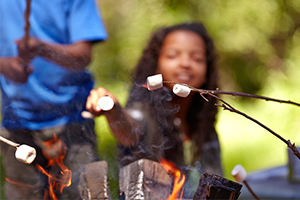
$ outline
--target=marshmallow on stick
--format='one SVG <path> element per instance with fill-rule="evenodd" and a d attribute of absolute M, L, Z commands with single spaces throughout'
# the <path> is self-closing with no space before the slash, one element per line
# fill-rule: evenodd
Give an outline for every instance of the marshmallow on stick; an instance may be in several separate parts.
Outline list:
<path fill-rule="evenodd" d="M 16 153 L 15 151 L 15 156 L 18 161 L 28 164 L 30 164 L 35 160 L 36 156 L 36 152 L 35 148 L 32 147 L 24 144 L 17 147 Z"/>
<path fill-rule="evenodd" d="M 147 87 L 149 91 L 150 89 L 150 91 L 158 89 L 163 87 L 163 81 L 162 74 L 158 74 L 156 75 L 155 75 L 147 77 Z"/>
<path fill-rule="evenodd" d="M 19 144 L 11 141 L 1 136 L 0 137 L 0 141 L 1 141 L 15 148 L 16 148 L 15 156 L 18 161 L 28 164 L 32 163 L 36 157 L 36 152 L 35 148 L 29 146 L 24 144 L 22 145 Z"/>
<path fill-rule="evenodd" d="M 98 101 L 98 106 L 101 110 L 105 111 L 108 111 L 112 109 L 114 105 L 114 102 L 112 98 L 108 96 L 105 96 L 101 97 Z M 91 113 L 87 111 L 82 111 L 81 114 L 82 117 L 88 119 L 92 119 L 96 117 Z"/>
<path fill-rule="evenodd" d="M 175 84 L 173 87 L 173 93 L 177 95 L 178 96 L 182 97 L 186 97 L 190 94 L 190 90 L 191 91 L 189 87 L 179 84 Z"/>
<path fill-rule="evenodd" d="M 105 97 L 101 97 L 98 101 L 98 106 L 102 109 L 100 110 L 107 111 L 108 111 L 112 109 L 114 105 L 114 102 L 112 98 L 108 96 L 103 96 Z"/>
<path fill-rule="evenodd" d="M 239 164 L 235 166 L 231 172 L 231 174 L 237 182 L 241 183 L 246 179 L 247 173 L 243 166 Z"/>

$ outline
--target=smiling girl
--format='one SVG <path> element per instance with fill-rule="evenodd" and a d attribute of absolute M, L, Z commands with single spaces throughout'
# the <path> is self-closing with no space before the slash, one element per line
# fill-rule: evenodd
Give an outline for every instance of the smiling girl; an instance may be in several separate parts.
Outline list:
<path fill-rule="evenodd" d="M 110 125 L 111 129 L 119 144 L 120 160 L 120 165 L 123 166 L 128 164 L 141 158 L 145 158 L 157 161 L 161 157 L 174 163 L 183 171 L 187 170 L 186 166 L 197 166 L 197 171 L 222 175 L 222 171 L 220 157 L 220 147 L 217 134 L 215 128 L 215 119 L 217 112 L 214 98 L 206 97 L 209 101 L 205 101 L 198 93 L 191 92 L 189 96 L 185 98 L 179 97 L 172 93 L 172 88 L 174 84 L 164 84 L 163 88 L 151 91 L 141 86 L 145 84 L 147 77 L 157 74 L 162 74 L 163 80 L 186 84 L 193 87 L 210 90 L 215 90 L 217 87 L 217 77 L 216 55 L 213 42 L 203 25 L 199 23 L 186 23 L 169 27 L 165 27 L 160 29 L 153 34 L 140 59 L 134 71 L 133 77 L 134 79 L 127 104 L 126 109 L 122 109 L 117 100 L 112 94 L 103 88 L 99 88 L 92 91 L 87 101 L 86 108 L 96 116 L 105 115 Z M 108 95 L 114 99 L 115 105 L 111 111 L 107 112 L 102 112 L 97 106 L 98 98 Z"/>

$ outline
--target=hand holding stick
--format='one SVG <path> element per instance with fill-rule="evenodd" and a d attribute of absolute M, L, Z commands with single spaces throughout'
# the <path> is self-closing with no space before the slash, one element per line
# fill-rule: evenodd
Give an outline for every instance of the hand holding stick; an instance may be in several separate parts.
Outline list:
<path fill-rule="evenodd" d="M 108 111 L 112 109 L 114 105 L 114 102 L 112 98 L 108 96 L 105 96 L 101 97 L 98 101 L 98 105 L 100 109 L 104 111 Z M 91 113 L 87 111 L 83 111 L 81 114 L 82 117 L 87 119 L 91 119 L 96 117 Z"/>

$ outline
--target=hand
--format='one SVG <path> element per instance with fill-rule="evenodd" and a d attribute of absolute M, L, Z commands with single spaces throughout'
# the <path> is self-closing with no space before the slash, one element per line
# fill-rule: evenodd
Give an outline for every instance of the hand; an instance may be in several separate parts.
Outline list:
<path fill-rule="evenodd" d="M 26 67 L 26 66 L 20 57 L 10 57 L 8 58 L 0 58 L 1 67 L 0 72 L 6 77 L 15 82 L 19 83 L 23 83 L 27 82 L 28 77 L 32 71 L 32 68 L 30 67 Z"/>
<path fill-rule="evenodd" d="M 28 40 L 27 44 L 26 44 L 25 38 L 20 39 L 15 41 L 18 46 L 18 50 L 19 56 L 25 63 L 26 65 L 29 64 L 34 57 L 41 54 L 43 46 L 43 43 L 39 40 L 35 38 L 31 37 Z"/>
<path fill-rule="evenodd" d="M 102 114 L 103 114 L 101 109 L 98 105 L 98 100 L 102 97 L 106 96 L 110 96 L 113 99 L 114 103 L 114 104 L 118 104 L 118 101 L 113 94 L 104 88 L 103 87 L 99 87 L 99 88 L 91 90 L 90 93 L 90 94 L 87 99 L 86 105 L 86 109 L 92 113 L 93 115 L 98 116 Z"/>

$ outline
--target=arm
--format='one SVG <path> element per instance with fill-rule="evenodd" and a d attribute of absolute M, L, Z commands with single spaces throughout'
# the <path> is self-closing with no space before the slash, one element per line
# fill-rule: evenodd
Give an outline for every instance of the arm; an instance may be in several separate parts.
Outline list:
<path fill-rule="evenodd" d="M 86 107 L 90 112 L 96 116 L 103 115 L 107 118 L 110 128 L 114 135 L 117 141 L 122 145 L 128 147 L 135 145 L 139 141 L 140 137 L 140 128 L 137 122 L 128 115 L 126 111 L 122 108 L 113 94 L 108 91 L 104 88 L 100 87 L 100 88 L 92 90 L 87 100 Z M 114 100 L 115 106 L 109 111 L 102 111 L 98 106 L 98 100 L 102 97 L 108 95 Z"/>
<path fill-rule="evenodd" d="M 61 44 L 49 44 L 32 37 L 30 37 L 26 46 L 24 38 L 15 42 L 19 45 L 18 46 L 19 56 L 24 60 L 27 65 L 35 56 L 40 56 L 49 59 L 57 64 L 73 70 L 82 70 L 88 65 L 91 60 L 92 47 L 92 43 L 90 42 L 83 41 L 72 44 L 65 45 Z"/>
<path fill-rule="evenodd" d="M 15 82 L 21 83 L 25 83 L 26 82 L 29 75 L 32 71 L 32 68 L 28 67 L 25 67 L 25 63 L 24 62 L 21 58 L 17 57 L 0 57 L 0 74 L 4 75 L 6 77 Z"/>

